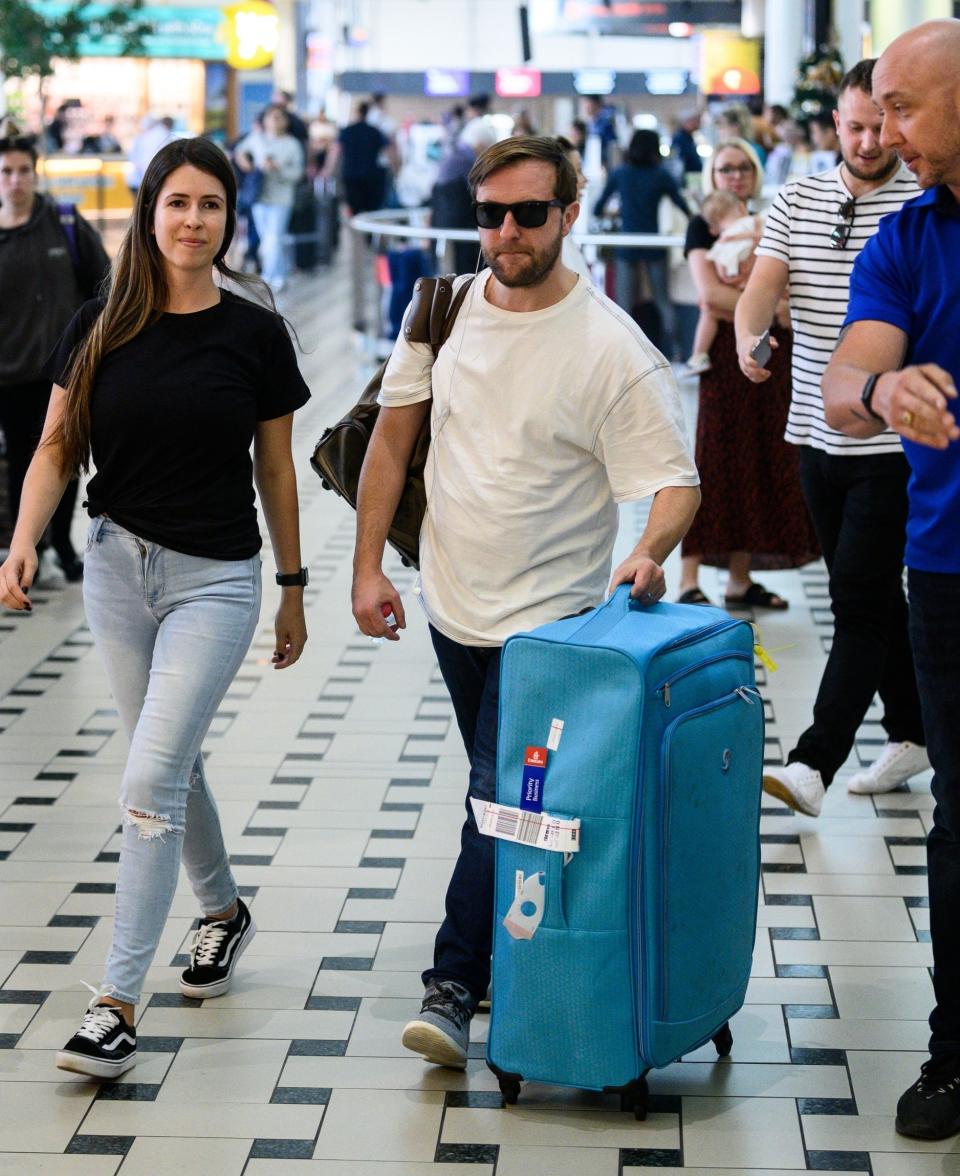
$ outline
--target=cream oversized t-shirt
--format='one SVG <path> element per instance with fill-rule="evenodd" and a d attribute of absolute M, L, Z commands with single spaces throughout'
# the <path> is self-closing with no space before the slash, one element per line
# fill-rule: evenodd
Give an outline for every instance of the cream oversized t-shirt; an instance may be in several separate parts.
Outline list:
<path fill-rule="evenodd" d="M 384 375 L 378 403 L 391 408 L 431 399 L 432 442 L 426 469 L 427 510 L 420 538 L 421 570 L 418 591 L 429 620 L 441 633 L 464 645 L 498 646 L 510 635 L 600 603 L 606 591 L 617 528 L 617 503 L 649 496 L 665 486 L 696 486 L 699 480 L 688 443 L 678 390 L 668 363 L 624 312 L 581 277 L 566 298 L 544 310 L 523 313 L 500 310 L 483 297 L 491 272 L 484 269 L 468 292 L 450 337 L 434 364 L 430 345 L 408 343 L 401 332 Z"/>

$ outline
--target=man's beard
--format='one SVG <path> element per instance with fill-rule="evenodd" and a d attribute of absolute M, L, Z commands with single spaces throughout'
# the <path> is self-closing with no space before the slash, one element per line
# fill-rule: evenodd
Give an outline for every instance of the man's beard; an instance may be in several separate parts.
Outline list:
<path fill-rule="evenodd" d="M 502 285 L 511 288 L 523 288 L 537 286 L 545 280 L 555 265 L 561 253 L 563 237 L 559 232 L 554 242 L 543 250 L 526 252 L 525 263 L 509 273 L 505 272 L 499 260 L 500 253 L 511 253 L 515 255 L 521 251 L 506 249 L 484 253 L 484 260 Z"/>
<path fill-rule="evenodd" d="M 868 171 L 852 163 L 846 156 L 842 154 L 843 164 L 854 178 L 867 182 L 884 179 L 895 171 L 900 163 L 899 157 L 894 152 L 885 166 L 878 166 L 876 170 Z M 883 157 L 879 157 L 877 161 L 878 165 Z"/>

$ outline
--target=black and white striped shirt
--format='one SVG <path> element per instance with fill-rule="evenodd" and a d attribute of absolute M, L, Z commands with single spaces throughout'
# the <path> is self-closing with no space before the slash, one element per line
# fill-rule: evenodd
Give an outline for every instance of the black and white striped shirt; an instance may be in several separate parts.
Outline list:
<path fill-rule="evenodd" d="M 921 191 L 908 171 L 900 167 L 885 184 L 856 199 L 850 234 L 844 249 L 831 248 L 830 235 L 841 220 L 840 207 L 851 197 L 837 167 L 820 174 L 796 178 L 784 185 L 768 211 L 765 228 L 756 254 L 782 260 L 789 268 L 789 295 L 793 331 L 792 396 L 785 436 L 786 441 L 841 455 L 856 455 L 901 452 L 900 438 L 888 430 L 870 439 L 851 438 L 830 428 L 825 420 L 820 380 L 834 349 L 847 312 L 850 273 L 860 251 L 875 232 L 882 217 L 895 211 Z"/>

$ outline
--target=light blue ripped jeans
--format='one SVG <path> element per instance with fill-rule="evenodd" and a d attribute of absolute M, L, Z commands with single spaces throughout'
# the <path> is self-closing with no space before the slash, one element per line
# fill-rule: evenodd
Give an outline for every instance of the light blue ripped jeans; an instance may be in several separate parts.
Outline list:
<path fill-rule="evenodd" d="M 261 589 L 259 556 L 233 562 L 185 555 L 139 538 L 103 516 L 91 521 L 86 550 L 83 587 L 87 620 L 131 745 L 119 796 L 123 814 L 114 932 L 103 982 L 120 1001 L 137 1003 L 172 903 L 181 859 L 203 914 L 219 913 L 231 907 L 238 894 L 223 839 L 217 808 L 206 783 L 200 749 L 211 722 L 250 645 L 259 616 Z"/>

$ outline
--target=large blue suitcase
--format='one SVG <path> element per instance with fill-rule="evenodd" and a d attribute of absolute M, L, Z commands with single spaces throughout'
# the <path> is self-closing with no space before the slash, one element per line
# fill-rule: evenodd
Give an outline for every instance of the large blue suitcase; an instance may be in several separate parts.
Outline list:
<path fill-rule="evenodd" d="M 507 1103 L 515 1102 L 523 1079 L 621 1093 L 621 1107 L 645 1118 L 648 1070 L 667 1065 L 712 1038 L 723 1056 L 733 1043 L 727 1021 L 743 1004 L 751 967 L 759 883 L 759 825 L 764 733 L 763 703 L 755 688 L 753 627 L 715 608 L 664 604 L 642 609 L 624 586 L 593 611 L 508 639 L 501 663 L 497 802 L 518 807 L 532 756 L 535 763 L 557 719 L 564 728 L 540 778 L 542 813 L 580 820 L 578 852 L 567 855 L 520 842 L 497 839 L 492 1009 L 487 1058 Z M 519 921 L 543 914 L 531 938 L 516 938 L 503 921 L 520 910 Z M 528 886 L 535 874 L 543 887 L 538 900 Z M 529 813 L 522 823 L 535 828 L 537 816 Z"/>

